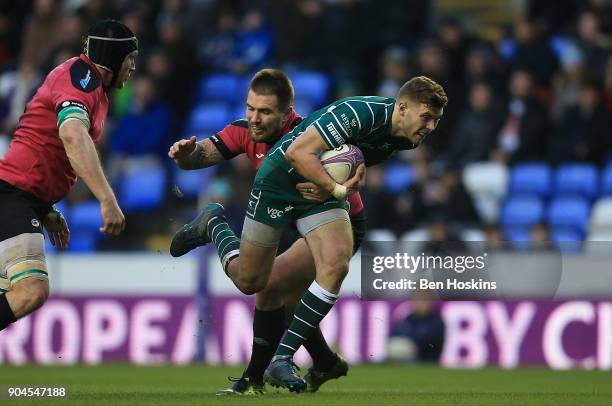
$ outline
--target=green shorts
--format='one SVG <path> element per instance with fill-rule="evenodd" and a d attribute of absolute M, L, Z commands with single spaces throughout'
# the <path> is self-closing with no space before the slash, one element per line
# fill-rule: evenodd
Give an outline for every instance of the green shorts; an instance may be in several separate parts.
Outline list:
<path fill-rule="evenodd" d="M 322 203 L 305 199 L 297 190 L 295 184 L 305 181 L 301 176 L 293 173 L 288 173 L 286 169 L 280 167 L 276 161 L 266 156 L 256 175 L 245 216 L 256 221 L 280 229 L 288 228 L 301 218 L 339 208 L 348 211 L 348 203 L 346 199 L 340 200 L 332 198 Z"/>

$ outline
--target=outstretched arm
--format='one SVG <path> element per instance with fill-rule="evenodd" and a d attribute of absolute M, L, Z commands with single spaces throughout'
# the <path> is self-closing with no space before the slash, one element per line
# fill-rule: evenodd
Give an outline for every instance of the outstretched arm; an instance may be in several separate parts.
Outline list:
<path fill-rule="evenodd" d="M 174 159 L 179 168 L 186 170 L 191 170 L 209 167 L 217 164 L 225 160 L 225 159 L 210 139 L 206 139 L 197 143 L 195 135 L 189 139 L 185 139 L 175 142 L 171 147 L 168 153 L 169 158 Z"/>

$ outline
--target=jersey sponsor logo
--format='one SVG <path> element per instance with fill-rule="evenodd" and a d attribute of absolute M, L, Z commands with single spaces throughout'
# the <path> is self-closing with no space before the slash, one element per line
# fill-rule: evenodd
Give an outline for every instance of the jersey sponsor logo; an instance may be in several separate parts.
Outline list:
<path fill-rule="evenodd" d="M 90 81 L 91 79 L 91 70 L 88 70 L 86 76 L 82 79 L 79 82 L 82 88 L 85 89 Z"/>
<path fill-rule="evenodd" d="M 340 116 L 343 123 L 344 128 L 346 129 L 347 133 L 350 133 L 350 129 L 353 128 L 358 128 L 356 119 L 353 118 L 351 121 L 348 116 L 344 113 L 343 112 Z"/>
<path fill-rule="evenodd" d="M 344 141 L 337 130 L 333 124 L 331 122 L 327 124 L 326 127 L 329 132 L 338 143 L 344 143 Z"/>
<path fill-rule="evenodd" d="M 56 112 L 58 113 L 62 110 L 69 107 L 76 107 L 81 109 L 88 113 L 89 113 L 87 107 L 82 103 L 78 101 L 74 100 L 66 100 L 59 104 L 59 105 Z"/>
<path fill-rule="evenodd" d="M 268 207 L 267 208 L 267 212 L 270 217 L 270 218 L 275 219 L 282 217 L 284 213 L 284 211 L 279 209 Z"/>

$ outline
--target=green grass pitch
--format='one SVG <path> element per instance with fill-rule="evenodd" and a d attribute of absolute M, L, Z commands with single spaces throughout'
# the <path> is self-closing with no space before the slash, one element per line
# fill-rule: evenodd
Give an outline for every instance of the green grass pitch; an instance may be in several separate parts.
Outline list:
<path fill-rule="evenodd" d="M 160 404 L 219 405 L 249 405 L 254 404 L 298 406 L 303 405 L 365 405 L 374 406 L 397 405 L 547 405 L 612 405 L 612 373 L 597 371 L 555 371 L 539 368 L 526 368 L 507 370 L 490 368 L 478 370 L 447 370 L 429 366 L 380 365 L 352 366 L 347 377 L 326 383 L 317 394 L 293 394 L 269 387 L 266 395 L 255 397 L 220 397 L 215 395 L 216 390 L 226 387 L 228 382 L 226 377 L 240 375 L 241 367 L 219 367 L 206 365 L 141 367 L 119 364 L 109 364 L 100 366 L 79 366 L 53 367 L 0 365 L 0 385 L 69 385 L 70 400 L 44 400 L 39 404 L 106 405 L 156 405 Z M 23 400 L 16 403 L 0 399 L 0 404 L 24 404 Z"/>

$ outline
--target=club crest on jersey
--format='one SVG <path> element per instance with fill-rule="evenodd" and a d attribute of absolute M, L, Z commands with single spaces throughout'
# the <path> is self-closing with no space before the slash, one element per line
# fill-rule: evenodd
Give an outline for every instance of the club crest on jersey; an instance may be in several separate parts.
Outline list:
<path fill-rule="evenodd" d="M 83 89 L 85 89 L 90 81 L 91 79 L 91 70 L 88 70 L 86 76 L 82 79 L 80 80 L 80 84 Z"/>
<path fill-rule="evenodd" d="M 40 225 L 39 221 L 36 218 L 32 218 L 31 221 L 32 226 L 36 227 L 37 229 Z"/>

